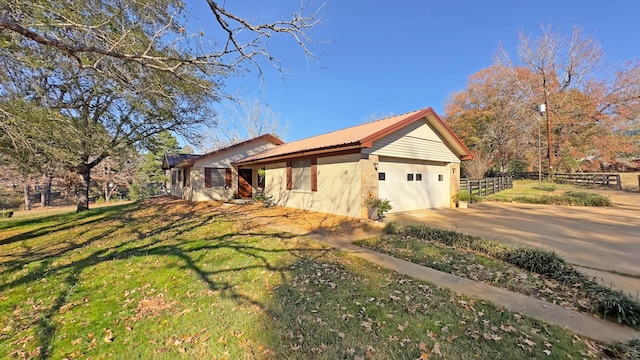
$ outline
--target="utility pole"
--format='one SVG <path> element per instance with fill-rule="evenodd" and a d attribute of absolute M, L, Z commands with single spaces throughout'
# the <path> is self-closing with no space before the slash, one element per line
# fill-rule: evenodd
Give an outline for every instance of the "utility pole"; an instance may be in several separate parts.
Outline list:
<path fill-rule="evenodd" d="M 548 148 L 549 173 L 549 175 L 553 175 L 553 150 L 551 134 L 551 128 L 550 115 L 548 109 L 548 94 L 545 88 L 544 95 L 544 115 L 546 115 L 547 138 Z"/>

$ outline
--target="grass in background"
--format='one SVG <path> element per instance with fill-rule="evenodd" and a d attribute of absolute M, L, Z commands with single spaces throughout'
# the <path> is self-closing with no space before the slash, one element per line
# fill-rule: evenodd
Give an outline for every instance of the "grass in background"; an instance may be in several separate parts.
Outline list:
<path fill-rule="evenodd" d="M 537 204 L 558 205 L 585 206 L 612 206 L 610 199 L 601 195 L 590 193 L 585 188 L 569 184 L 564 184 L 554 183 L 546 180 L 539 184 L 538 181 L 528 180 L 515 180 L 513 188 L 504 190 L 486 198 L 493 201 L 514 202 Z"/>
<path fill-rule="evenodd" d="M 178 200 L 156 199 L 148 201 L 75 213 L 0 221 L 0 358 L 127 358 L 174 359 L 178 358 L 273 359 L 347 359 L 476 358 L 507 359 L 522 358 L 563 359 L 601 356 L 596 345 L 557 327 L 478 301 L 387 271 L 355 257 L 286 234 L 270 233 L 251 226 L 245 219 L 226 216 L 213 204 L 191 204 Z"/>

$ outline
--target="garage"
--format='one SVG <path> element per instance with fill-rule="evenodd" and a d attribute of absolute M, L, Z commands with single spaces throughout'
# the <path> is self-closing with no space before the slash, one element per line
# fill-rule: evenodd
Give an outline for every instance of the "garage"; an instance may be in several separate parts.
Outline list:
<path fill-rule="evenodd" d="M 447 208 L 450 204 L 450 185 L 449 168 L 446 163 L 427 162 L 396 158 L 381 158 L 378 167 L 378 190 L 380 198 L 389 200 L 393 208 L 390 212 L 392 213 L 422 209 L 439 208 Z"/>

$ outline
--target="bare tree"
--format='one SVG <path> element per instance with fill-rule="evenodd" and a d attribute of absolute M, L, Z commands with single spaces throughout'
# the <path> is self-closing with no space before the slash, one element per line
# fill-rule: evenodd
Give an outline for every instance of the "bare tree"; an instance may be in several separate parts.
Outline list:
<path fill-rule="evenodd" d="M 462 162 L 462 170 L 466 177 L 473 179 L 478 179 L 483 178 L 492 165 L 492 161 L 490 155 L 481 148 L 473 150 L 475 156 L 473 160 L 467 161 Z"/>
<path fill-rule="evenodd" d="M 225 110 L 219 111 L 217 127 L 204 135 L 205 143 L 210 144 L 206 151 L 211 151 L 232 145 L 251 138 L 266 134 L 272 134 L 282 138 L 286 129 L 282 128 L 280 123 L 278 114 L 269 106 L 257 100 L 249 101 L 250 102 L 240 100 L 236 102 L 227 104 Z"/>
<path fill-rule="evenodd" d="M 179 0 L 95 0 L 59 2 L 34 2 L 30 0 L 14 0 L 0 6 L 0 29 L 63 53 L 72 58 L 80 68 L 87 68 L 101 72 L 102 64 L 110 59 L 132 62 L 148 68 L 180 76 L 180 69 L 187 67 L 196 67 L 204 74 L 215 77 L 229 72 L 249 71 L 253 67 L 262 73 L 262 60 L 273 65 L 278 71 L 282 71 L 282 64 L 268 49 L 266 40 L 274 36 L 289 36 L 309 58 L 316 58 L 312 47 L 315 43 L 306 32 L 321 22 L 325 5 L 310 10 L 303 4 L 287 18 L 268 22 L 262 22 L 228 11 L 224 5 L 212 0 L 206 0 L 212 15 L 222 34 L 217 42 L 209 42 L 204 33 L 193 34 L 188 32 L 188 25 L 183 21 L 189 15 L 185 4 Z M 230 96 L 219 92 L 218 96 Z"/>
<path fill-rule="evenodd" d="M 529 38 L 522 30 L 518 35 L 519 43 L 518 50 L 519 60 L 536 76 L 539 92 L 542 97 L 541 101 L 546 107 L 546 121 L 549 170 L 553 172 L 554 160 L 554 150 L 552 138 L 552 118 L 563 105 L 558 103 L 564 97 L 556 97 L 552 95 L 563 93 L 572 87 L 583 84 L 602 58 L 602 52 L 599 44 L 591 37 L 585 36 L 579 27 L 574 26 L 571 37 L 566 39 L 560 32 L 555 30 L 549 25 L 541 25 L 542 34 L 534 39 Z M 515 69 L 504 47 L 500 46 L 496 62 L 508 69 Z M 515 71 L 511 76 L 515 81 L 520 82 Z"/>

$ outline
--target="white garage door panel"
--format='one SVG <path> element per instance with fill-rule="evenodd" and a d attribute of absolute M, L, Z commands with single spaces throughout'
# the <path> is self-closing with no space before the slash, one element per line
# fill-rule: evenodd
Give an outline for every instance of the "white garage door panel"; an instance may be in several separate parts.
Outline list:
<path fill-rule="evenodd" d="M 378 173 L 385 173 L 385 180 L 379 180 L 379 197 L 385 199 L 389 199 L 393 209 L 389 212 L 398 212 L 422 209 L 439 208 L 449 207 L 450 202 L 449 185 L 449 176 L 446 166 L 396 162 L 386 162 L 380 161 L 378 169 Z M 413 174 L 414 180 L 409 182 L 406 175 Z M 417 182 L 416 178 L 416 174 L 421 174 L 422 180 Z M 442 181 L 439 181 L 439 175 L 442 175 Z"/>

